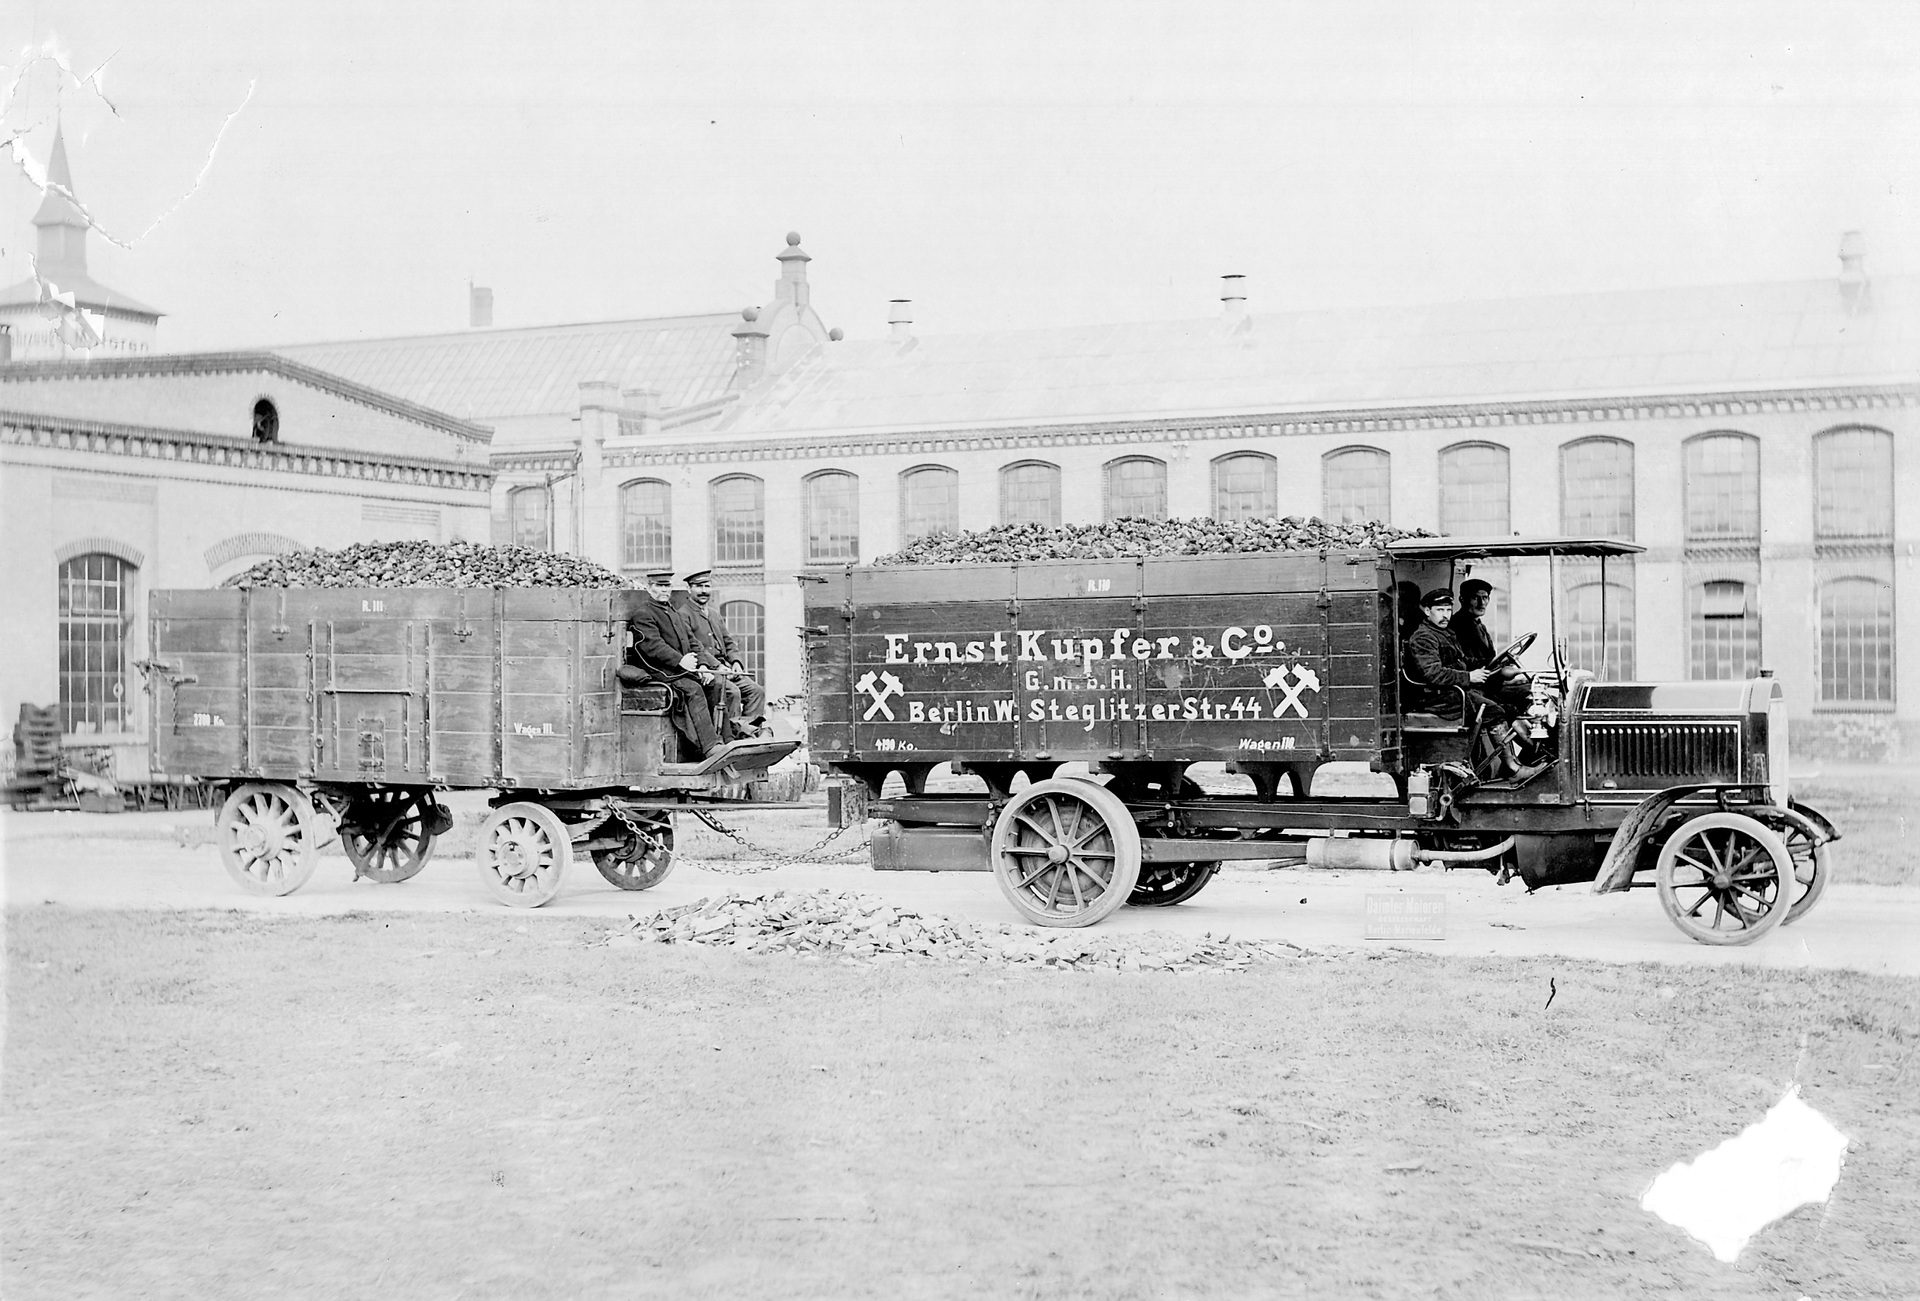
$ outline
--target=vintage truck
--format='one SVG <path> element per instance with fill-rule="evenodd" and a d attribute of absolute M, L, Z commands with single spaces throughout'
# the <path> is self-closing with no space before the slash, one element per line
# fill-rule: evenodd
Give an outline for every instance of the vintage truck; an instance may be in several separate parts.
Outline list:
<path fill-rule="evenodd" d="M 567 588 L 445 589 L 257 588 L 155 591 L 150 597 L 150 659 L 146 661 L 156 770 L 218 781 L 226 794 L 216 820 L 219 849 L 230 875 L 247 890 L 278 895 L 296 890 L 312 875 L 320 848 L 336 829 L 359 877 L 397 883 L 420 872 L 453 819 L 437 793 L 460 788 L 493 791 L 475 857 L 481 878 L 495 897 L 512 906 L 538 906 L 553 899 L 575 854 L 588 855 L 607 882 L 629 891 L 651 888 L 673 867 L 673 809 L 714 801 L 796 749 L 797 741 L 739 741 L 704 762 L 683 762 L 665 686 L 619 681 L 628 617 L 644 591 Z"/>
<path fill-rule="evenodd" d="M 1460 583 L 1476 561 L 1532 558 L 1604 564 L 1641 548 L 1605 538 L 1403 538 L 1377 550 L 853 568 L 807 583 L 804 607 L 811 759 L 838 772 L 828 816 L 843 824 L 872 818 L 872 865 L 881 870 L 990 871 L 1021 916 L 1048 927 L 1092 925 L 1124 904 L 1172 905 L 1194 896 L 1227 860 L 1299 860 L 1316 867 L 1406 869 L 1422 863 L 1475 864 L 1533 887 L 1588 879 L 1603 891 L 1652 884 L 1677 927 L 1704 944 L 1743 944 L 1807 912 L 1824 889 L 1834 825 L 1790 795 L 1785 696 L 1773 678 L 1664 684 L 1602 682 L 1567 665 L 1554 636 L 1549 664 L 1533 665 L 1533 704 L 1524 725 L 1552 767 L 1525 783 L 1492 779 L 1476 760 L 1484 720 L 1469 711 L 1456 721 L 1412 709 L 1403 645 L 1419 612 L 1403 595 Z M 1392 797 L 1316 795 L 1315 772 L 1334 762 L 1362 764 L 1391 781 Z M 1187 770 L 1211 762 L 1241 776 L 1241 794 L 1206 793 Z M 935 770 L 978 779 L 974 792 L 927 789 Z M 1501 654 L 1516 662 L 1537 640 L 1528 632 Z"/>

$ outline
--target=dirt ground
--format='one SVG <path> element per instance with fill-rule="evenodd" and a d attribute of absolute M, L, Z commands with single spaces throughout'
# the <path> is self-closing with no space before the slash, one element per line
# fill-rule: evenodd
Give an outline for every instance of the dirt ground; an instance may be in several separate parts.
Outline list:
<path fill-rule="evenodd" d="M 0 1201 L 7 1227 L 0 1292 L 10 1298 L 504 1297 L 1685 1298 L 1912 1297 L 1920 1274 L 1920 1014 L 1913 981 L 1846 974 L 1427 957 L 1393 951 L 1277 962 L 1229 975 L 1052 972 L 930 963 L 852 964 L 684 947 L 594 945 L 608 923 L 516 914 L 278 919 L 234 912 L 126 913 L 23 907 L 9 914 Z M 1833 1200 L 1773 1225 L 1730 1267 L 1636 1205 L 1650 1179 L 1755 1122 L 1791 1081 L 1853 1141 Z"/>

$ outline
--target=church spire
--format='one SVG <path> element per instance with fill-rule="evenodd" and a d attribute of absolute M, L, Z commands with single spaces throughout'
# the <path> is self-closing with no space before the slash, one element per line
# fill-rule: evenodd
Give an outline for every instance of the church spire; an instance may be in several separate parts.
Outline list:
<path fill-rule="evenodd" d="M 75 192 L 62 127 L 57 125 L 47 170 L 47 182 L 42 203 L 32 221 L 38 229 L 38 260 L 42 274 L 50 274 L 57 268 L 84 273 L 86 268 L 86 250 L 87 220 L 71 197 Z"/>

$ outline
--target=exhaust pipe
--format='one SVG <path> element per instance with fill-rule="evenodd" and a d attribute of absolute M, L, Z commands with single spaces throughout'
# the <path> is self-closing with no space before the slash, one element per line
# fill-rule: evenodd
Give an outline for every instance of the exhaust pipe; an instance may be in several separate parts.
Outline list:
<path fill-rule="evenodd" d="M 1336 837 L 1316 837 L 1308 840 L 1306 847 L 1306 865 L 1310 868 L 1361 870 L 1410 871 L 1420 862 L 1455 864 L 1483 862 L 1501 857 L 1513 847 L 1513 838 L 1509 837 L 1491 846 L 1476 850 L 1448 850 L 1424 849 L 1407 839 Z"/>

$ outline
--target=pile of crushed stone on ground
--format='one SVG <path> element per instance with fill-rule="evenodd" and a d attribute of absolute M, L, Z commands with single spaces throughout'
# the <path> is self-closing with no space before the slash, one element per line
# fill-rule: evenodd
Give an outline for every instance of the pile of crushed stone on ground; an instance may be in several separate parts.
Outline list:
<path fill-rule="evenodd" d="M 1278 940 L 1250 941 L 1208 935 L 1197 939 L 1164 934 L 1103 934 L 1096 930 L 1040 931 L 1008 924 L 984 925 L 923 915 L 870 896 L 824 888 L 812 892 L 774 891 L 757 897 L 729 896 L 703 900 L 631 920 L 626 929 L 609 932 L 600 942 L 696 943 L 756 953 L 782 952 L 882 962 L 922 958 L 936 961 L 1078 969 L 1201 971 L 1244 969 L 1256 963 L 1312 957 L 1312 951 Z"/>
<path fill-rule="evenodd" d="M 1004 525 L 975 532 L 939 533 L 917 538 L 899 551 L 877 558 L 875 565 L 1002 563 L 1056 559 L 1103 559 L 1232 553 L 1378 549 L 1399 538 L 1437 536 L 1423 529 L 1400 529 L 1375 520 L 1332 525 L 1316 517 L 1286 517 L 1227 521 L 1203 518 L 1159 520 L 1125 518 L 1104 523 L 1050 527 L 1034 524 Z"/>
<path fill-rule="evenodd" d="M 354 544 L 337 551 L 319 549 L 291 552 L 265 560 L 226 580 L 223 586 L 233 588 L 314 588 L 318 587 L 385 588 L 623 588 L 629 584 L 616 573 L 580 557 L 514 546 L 495 546 L 466 542 L 439 544 L 417 541 Z"/>

